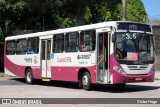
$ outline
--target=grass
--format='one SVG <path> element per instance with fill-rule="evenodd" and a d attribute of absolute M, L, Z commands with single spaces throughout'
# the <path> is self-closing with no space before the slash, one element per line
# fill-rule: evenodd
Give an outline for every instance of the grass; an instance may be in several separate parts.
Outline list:
<path fill-rule="evenodd" d="M 2 73 L 0 73 L 0 77 L 4 77 L 4 74 Z"/>
<path fill-rule="evenodd" d="M 156 72 L 160 72 L 160 64 L 156 64 L 158 65 L 155 65 L 155 68 Z M 160 77 L 155 77 L 155 80 L 160 80 Z"/>
<path fill-rule="evenodd" d="M 160 80 L 160 79 L 155 77 L 154 81 L 155 80 Z"/>
<path fill-rule="evenodd" d="M 13 77 L 15 76 L 11 76 L 3 73 L 0 73 L 0 77 Z"/>
<path fill-rule="evenodd" d="M 156 65 L 155 66 L 156 71 L 160 71 L 160 64 Z"/>

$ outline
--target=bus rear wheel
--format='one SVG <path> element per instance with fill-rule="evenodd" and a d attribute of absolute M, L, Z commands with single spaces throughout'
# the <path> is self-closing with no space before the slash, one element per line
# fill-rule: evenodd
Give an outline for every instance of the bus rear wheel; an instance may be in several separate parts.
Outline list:
<path fill-rule="evenodd" d="M 122 84 L 115 84 L 115 88 L 118 89 L 122 89 L 127 85 L 124 83 Z"/>
<path fill-rule="evenodd" d="M 84 72 L 84 73 L 81 80 L 83 89 L 88 91 L 92 89 L 91 77 L 89 73 L 88 72 Z"/>
<path fill-rule="evenodd" d="M 32 70 L 31 69 L 27 69 L 25 75 L 25 80 L 27 84 L 33 84 L 33 77 Z"/>

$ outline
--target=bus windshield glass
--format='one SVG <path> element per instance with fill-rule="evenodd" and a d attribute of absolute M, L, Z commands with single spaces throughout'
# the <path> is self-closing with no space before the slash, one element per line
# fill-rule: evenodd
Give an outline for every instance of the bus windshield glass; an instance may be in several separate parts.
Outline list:
<path fill-rule="evenodd" d="M 147 61 L 154 60 L 154 52 L 153 39 L 153 35 L 144 33 L 138 33 L 127 32 L 123 33 L 117 33 L 116 36 L 115 47 L 115 51 L 114 51 L 116 59 L 120 60 L 135 61 Z"/>

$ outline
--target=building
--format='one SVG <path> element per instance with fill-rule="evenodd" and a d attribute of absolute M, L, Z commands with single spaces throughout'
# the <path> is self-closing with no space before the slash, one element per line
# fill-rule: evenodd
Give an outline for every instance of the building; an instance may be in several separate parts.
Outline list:
<path fill-rule="evenodd" d="M 149 24 L 151 24 L 153 29 L 153 33 L 155 37 L 155 49 L 156 55 L 155 58 L 156 56 L 155 60 L 156 58 L 155 64 L 157 64 L 155 65 L 160 64 L 160 19 L 150 19 L 149 22 Z"/>

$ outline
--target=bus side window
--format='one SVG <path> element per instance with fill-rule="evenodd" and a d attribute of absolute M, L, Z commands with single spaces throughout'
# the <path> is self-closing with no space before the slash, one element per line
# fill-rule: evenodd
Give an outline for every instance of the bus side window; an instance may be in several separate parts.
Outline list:
<path fill-rule="evenodd" d="M 53 52 L 56 53 L 62 53 L 64 50 L 64 34 L 56 34 L 58 35 L 54 35 L 53 38 Z"/>
<path fill-rule="evenodd" d="M 78 50 L 78 42 L 79 38 L 77 37 L 79 37 L 79 33 L 77 32 L 73 33 L 67 33 L 65 36 L 65 51 L 68 52 L 77 52 Z"/>
<path fill-rule="evenodd" d="M 7 47 L 6 51 L 7 49 L 6 54 L 9 55 L 14 55 L 15 53 L 15 48 L 16 50 L 15 46 L 16 48 L 15 41 L 16 40 L 11 40 L 13 41 L 7 41 L 6 44 L 6 49 Z"/>
<path fill-rule="evenodd" d="M 30 38 L 29 37 L 28 42 L 27 45 L 28 43 L 27 48 L 27 54 L 38 54 L 39 50 L 39 38 L 37 37 L 33 37 L 35 38 Z"/>
<path fill-rule="evenodd" d="M 16 54 L 26 54 L 27 50 L 27 39 L 19 39 L 18 41 L 17 39 L 16 46 L 17 46 L 16 50 Z"/>
<path fill-rule="evenodd" d="M 95 41 L 96 36 L 95 35 L 95 31 L 93 30 L 89 30 L 91 31 L 82 31 L 80 34 L 80 51 L 94 51 L 95 49 L 95 43 L 96 39 Z"/>

